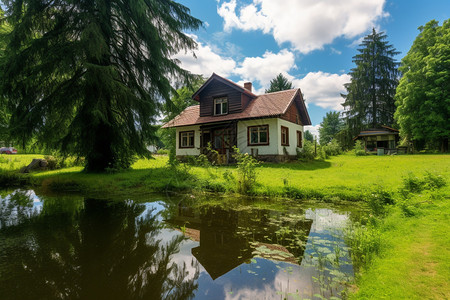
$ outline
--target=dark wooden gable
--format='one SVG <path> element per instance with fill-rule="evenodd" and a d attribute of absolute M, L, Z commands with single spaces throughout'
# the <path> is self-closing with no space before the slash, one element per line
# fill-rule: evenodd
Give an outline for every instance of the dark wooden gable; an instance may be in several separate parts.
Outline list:
<path fill-rule="evenodd" d="M 298 124 L 303 125 L 311 125 L 311 122 L 305 106 L 304 101 L 301 95 L 300 90 L 295 96 L 293 101 L 291 102 L 284 115 L 281 116 L 282 119 Z"/>
<path fill-rule="evenodd" d="M 200 102 L 200 115 L 201 117 L 214 115 L 214 99 L 216 98 L 227 97 L 228 101 L 228 114 L 238 113 L 245 109 L 249 102 L 257 96 L 233 82 L 214 73 L 197 92 L 191 97 Z"/>
<path fill-rule="evenodd" d="M 199 98 L 200 106 L 200 116 L 210 116 L 214 114 L 214 99 L 221 97 L 227 97 L 228 101 L 228 112 L 229 114 L 241 112 L 242 109 L 241 104 L 241 92 L 217 80 L 213 80 L 198 94 Z"/>

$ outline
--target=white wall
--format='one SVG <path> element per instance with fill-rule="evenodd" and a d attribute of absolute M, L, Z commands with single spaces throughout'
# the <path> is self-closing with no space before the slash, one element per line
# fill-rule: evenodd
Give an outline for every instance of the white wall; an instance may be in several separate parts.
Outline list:
<path fill-rule="evenodd" d="M 200 155 L 200 126 L 196 125 L 197 126 L 191 126 L 177 127 L 176 130 L 176 155 L 184 156 L 187 155 Z M 179 148 L 179 132 L 182 131 L 194 131 L 194 148 Z"/>
<path fill-rule="evenodd" d="M 296 155 L 297 153 L 297 131 L 301 131 L 302 133 L 302 139 L 304 140 L 304 136 L 303 127 L 302 125 L 297 124 L 281 119 L 277 119 L 278 121 L 278 144 L 279 148 L 278 150 L 280 154 L 284 154 L 283 149 L 285 147 L 289 155 Z M 281 146 L 281 126 L 283 126 L 289 128 L 289 146 Z M 304 141 L 302 141 L 302 146 L 303 144 Z"/>
<path fill-rule="evenodd" d="M 278 118 L 270 118 L 268 119 L 261 119 L 240 121 L 238 122 L 237 131 L 237 146 L 242 153 L 247 153 L 251 154 L 251 149 L 258 149 L 258 155 L 275 155 L 280 154 L 278 145 L 281 143 L 279 139 L 278 126 Z M 248 146 L 248 142 L 247 129 L 248 126 L 257 126 L 260 125 L 269 125 L 269 145 L 252 146 Z"/>

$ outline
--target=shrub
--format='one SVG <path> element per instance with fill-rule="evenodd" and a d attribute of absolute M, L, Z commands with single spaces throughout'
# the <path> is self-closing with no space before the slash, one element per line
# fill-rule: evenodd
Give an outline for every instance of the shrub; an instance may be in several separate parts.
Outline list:
<path fill-rule="evenodd" d="M 168 149 L 158 149 L 156 153 L 160 155 L 168 155 L 170 154 L 170 150 Z"/>
<path fill-rule="evenodd" d="M 301 149 L 297 148 L 297 158 L 300 160 L 305 161 L 309 161 L 314 160 L 315 156 L 315 148 L 313 142 L 306 140 L 304 140 L 303 147 L 303 149 Z"/>
<path fill-rule="evenodd" d="M 256 182 L 256 168 L 260 163 L 252 156 L 247 153 L 241 153 L 238 147 L 234 147 L 234 153 L 233 157 L 236 159 L 237 163 L 238 174 L 237 185 L 237 192 L 244 194 L 250 194 L 253 190 L 255 186 Z"/>
<path fill-rule="evenodd" d="M 358 156 L 364 156 L 368 154 L 365 151 L 364 146 L 362 142 L 363 141 L 357 140 L 355 144 L 354 151 L 355 155 Z"/>
<path fill-rule="evenodd" d="M 440 175 L 432 173 L 427 171 L 421 179 L 412 172 L 409 172 L 407 176 L 403 178 L 403 185 L 400 190 L 403 196 L 405 196 L 410 193 L 419 193 L 425 190 L 432 190 L 440 188 L 446 185 L 447 183 L 444 177 Z"/>
<path fill-rule="evenodd" d="M 373 214 L 378 216 L 386 213 L 386 206 L 394 204 L 394 200 L 393 195 L 391 192 L 384 190 L 382 186 L 376 186 L 374 190 L 370 193 L 369 194 L 367 198 L 367 203 Z"/>

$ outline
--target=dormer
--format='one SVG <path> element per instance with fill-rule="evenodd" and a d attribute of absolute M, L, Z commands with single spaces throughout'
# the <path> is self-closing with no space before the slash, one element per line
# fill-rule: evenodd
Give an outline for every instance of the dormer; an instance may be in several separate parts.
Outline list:
<path fill-rule="evenodd" d="M 214 73 L 212 75 L 192 97 L 192 98 L 200 103 L 200 117 L 209 116 L 220 116 L 242 112 L 252 100 L 258 97 L 252 93 L 252 83 L 245 83 L 244 87 L 240 86 L 233 82 Z"/>

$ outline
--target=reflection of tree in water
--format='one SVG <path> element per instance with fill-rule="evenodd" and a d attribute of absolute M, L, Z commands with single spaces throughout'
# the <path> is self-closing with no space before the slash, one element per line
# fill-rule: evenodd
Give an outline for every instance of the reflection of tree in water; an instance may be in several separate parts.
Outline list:
<path fill-rule="evenodd" d="M 4 299 L 58 299 L 184 299 L 192 297 L 197 285 L 198 271 L 190 275 L 185 265 L 181 266 L 171 262 L 172 255 L 178 252 L 184 236 L 177 236 L 165 244 L 160 238 L 162 225 L 151 211 L 145 211 L 145 207 L 131 202 L 111 202 L 88 199 L 84 201 L 84 208 L 77 213 L 67 210 L 62 213 L 45 213 L 53 209 L 45 204 L 41 214 L 34 217 L 28 222 L 0 230 L 0 294 Z M 73 207 L 81 207 L 71 202 L 76 200 L 65 199 L 64 203 Z"/>

